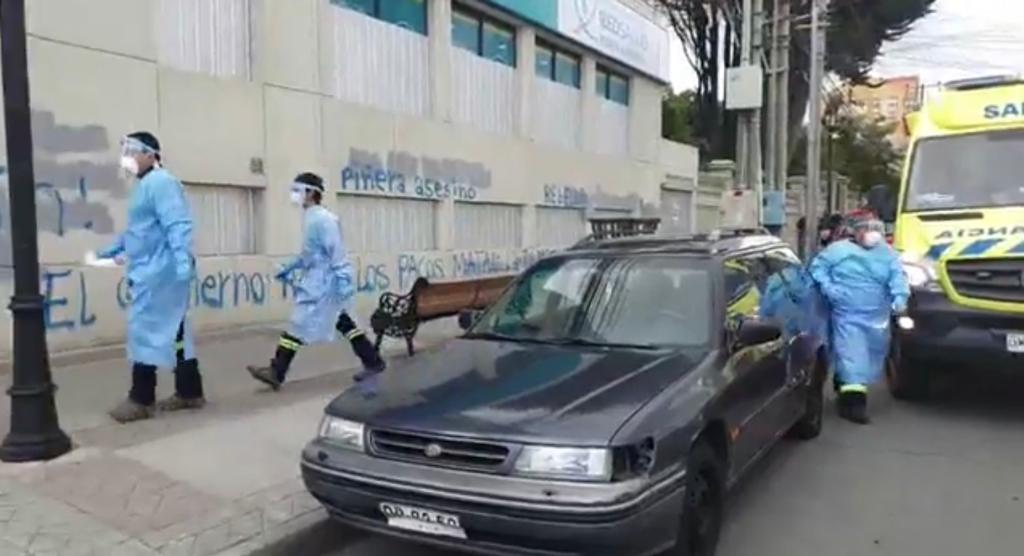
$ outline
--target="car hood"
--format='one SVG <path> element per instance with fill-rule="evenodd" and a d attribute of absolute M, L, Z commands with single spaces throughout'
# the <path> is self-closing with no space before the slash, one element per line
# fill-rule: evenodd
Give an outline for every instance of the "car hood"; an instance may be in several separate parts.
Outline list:
<path fill-rule="evenodd" d="M 585 348 L 461 339 L 457 339 L 394 366 L 370 383 L 353 386 L 335 399 L 326 409 L 329 414 L 362 422 L 370 426 L 496 440 L 592 446 L 606 446 L 615 433 L 643 404 L 695 367 L 704 353 Z"/>

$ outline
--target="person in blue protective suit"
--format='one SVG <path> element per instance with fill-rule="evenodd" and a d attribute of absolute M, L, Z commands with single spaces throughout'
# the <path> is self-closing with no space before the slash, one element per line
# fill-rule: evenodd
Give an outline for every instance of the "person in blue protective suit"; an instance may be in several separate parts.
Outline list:
<path fill-rule="evenodd" d="M 337 331 L 347 338 L 364 367 L 355 377 L 358 382 L 385 370 L 385 363 L 374 346 L 350 316 L 349 312 L 355 291 L 355 280 L 352 266 L 348 258 L 338 217 L 320 205 L 325 188 L 322 177 L 311 173 L 303 173 L 296 177 L 291 187 L 290 202 L 303 208 L 303 234 L 301 254 L 282 266 L 277 273 L 277 278 L 290 281 L 293 273 L 300 272 L 301 276 L 295 282 L 295 303 L 288 330 L 281 335 L 273 358 L 268 366 L 248 366 L 247 370 L 257 380 L 276 390 L 283 384 L 290 366 L 298 350 L 304 345 L 335 341 Z"/>
<path fill-rule="evenodd" d="M 809 270 L 830 306 L 830 343 L 833 368 L 837 374 L 839 395 L 838 402 L 840 417 L 863 425 L 868 422 L 867 402 L 868 387 L 881 376 L 889 345 L 891 316 L 905 312 L 910 293 L 909 288 L 898 254 L 884 241 L 884 224 L 869 217 L 852 222 L 854 237 L 831 244 L 811 262 Z"/>
<path fill-rule="evenodd" d="M 110 412 L 111 418 L 123 423 L 151 417 L 156 409 L 167 411 L 202 408 L 205 404 L 202 381 L 186 316 L 189 300 L 189 285 L 195 274 L 195 261 L 192 248 L 193 220 L 183 186 L 179 180 L 161 166 L 160 143 L 150 132 L 135 132 L 122 140 L 121 167 L 136 180 L 129 201 L 126 228 L 110 246 L 96 254 L 99 258 L 114 259 L 126 264 L 126 280 L 130 300 L 127 319 L 127 353 L 132 365 L 132 385 L 127 399 Z M 158 368 L 174 368 L 175 394 L 157 404 L 155 400 Z"/>

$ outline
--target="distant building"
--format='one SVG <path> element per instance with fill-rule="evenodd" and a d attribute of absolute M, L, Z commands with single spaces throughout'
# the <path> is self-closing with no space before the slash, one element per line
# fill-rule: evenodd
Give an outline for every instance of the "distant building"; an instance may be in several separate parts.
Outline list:
<path fill-rule="evenodd" d="M 847 92 L 847 96 L 850 101 L 868 114 L 878 117 L 889 123 L 895 124 L 889 139 L 898 147 L 905 148 L 910 140 L 902 123 L 905 115 L 916 110 L 920 104 L 921 84 L 919 76 L 905 76 L 883 80 L 875 84 L 853 86 Z"/>

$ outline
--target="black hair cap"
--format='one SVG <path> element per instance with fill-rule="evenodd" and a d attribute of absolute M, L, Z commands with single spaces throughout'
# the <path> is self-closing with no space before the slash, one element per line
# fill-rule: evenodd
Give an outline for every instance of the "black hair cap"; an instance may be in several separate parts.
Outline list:
<path fill-rule="evenodd" d="M 156 136 L 149 132 L 145 131 L 139 131 L 129 134 L 127 137 L 134 139 L 158 153 L 159 153 L 161 149 L 160 144 Z"/>
<path fill-rule="evenodd" d="M 307 185 L 318 191 L 323 192 L 324 190 L 324 183 L 322 178 L 316 174 L 308 172 L 305 172 L 298 175 L 294 180 L 295 182 Z"/>

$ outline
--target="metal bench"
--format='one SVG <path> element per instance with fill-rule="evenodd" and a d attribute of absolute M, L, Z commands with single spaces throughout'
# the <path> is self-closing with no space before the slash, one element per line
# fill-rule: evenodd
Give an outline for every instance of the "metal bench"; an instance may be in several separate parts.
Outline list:
<path fill-rule="evenodd" d="M 379 350 L 384 337 L 404 338 L 410 356 L 414 355 L 413 339 L 421 323 L 432 320 L 456 315 L 465 310 L 482 310 L 496 301 L 515 276 L 506 275 L 481 279 L 432 283 L 424 278 L 417 279 L 408 293 L 402 294 L 387 292 L 380 296 L 378 306 L 371 317 L 371 327 L 376 335 L 376 345 Z"/>

